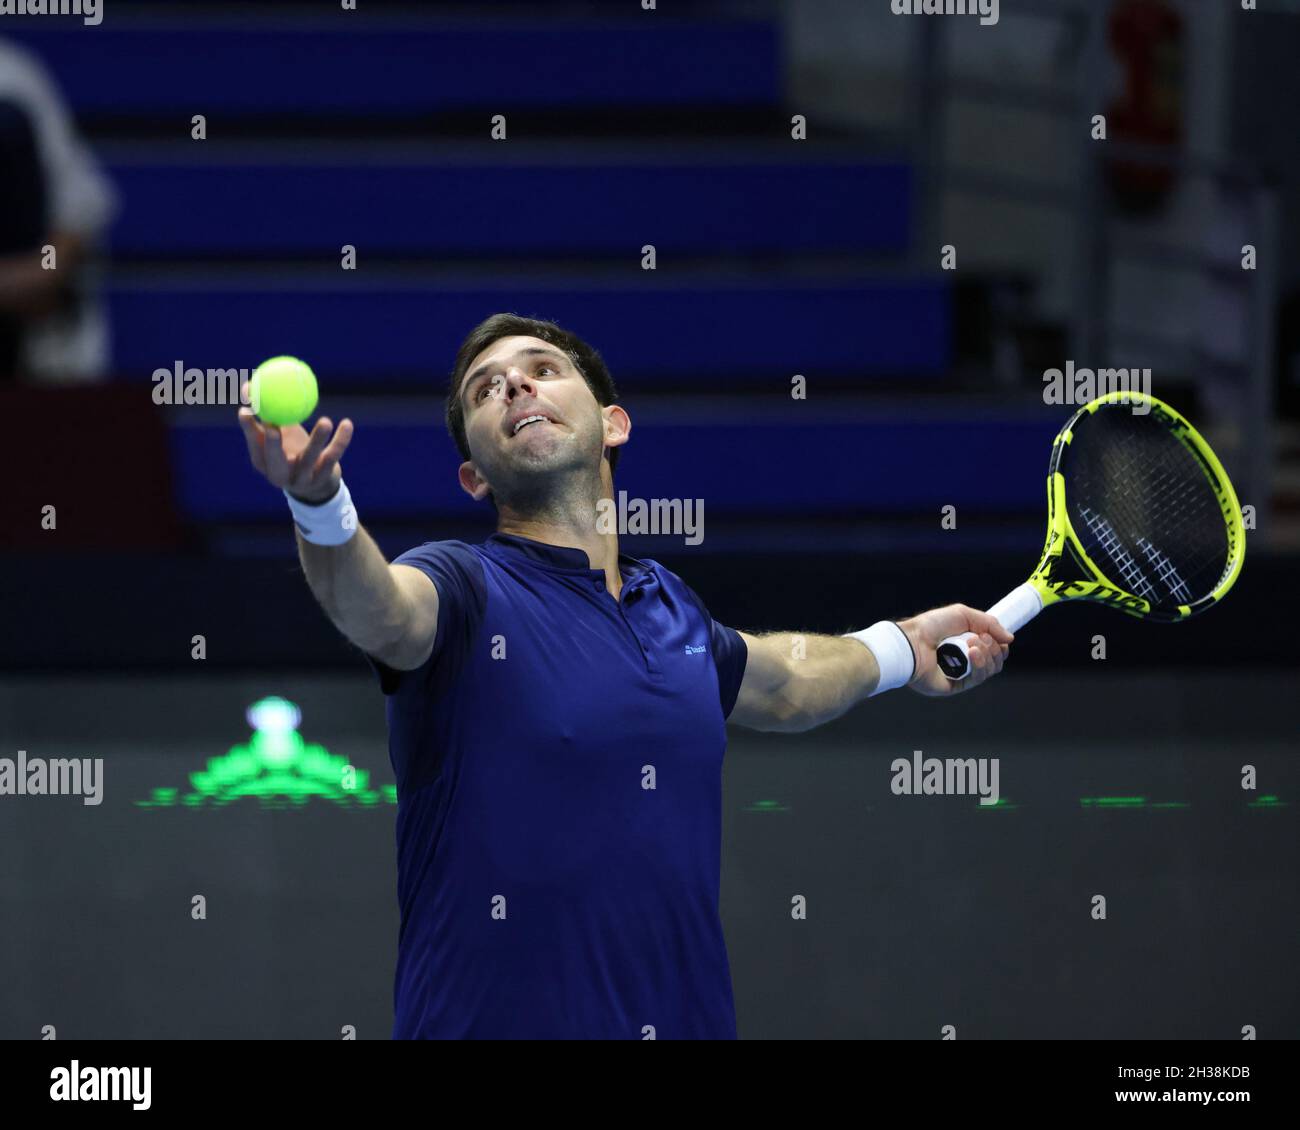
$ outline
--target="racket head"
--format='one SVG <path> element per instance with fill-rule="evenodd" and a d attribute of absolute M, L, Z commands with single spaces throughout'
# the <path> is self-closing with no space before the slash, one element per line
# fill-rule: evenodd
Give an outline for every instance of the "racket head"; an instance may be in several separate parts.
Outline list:
<path fill-rule="evenodd" d="M 1089 402 L 1074 414 L 1054 440 L 1047 481 L 1049 522 L 1043 558 L 1030 581 L 1046 604 L 1079 599 L 1106 603 L 1136 617 L 1174 623 L 1213 607 L 1231 589 L 1241 571 L 1246 547 L 1240 506 L 1229 477 L 1208 443 L 1181 414 L 1157 398 L 1134 392 L 1113 392 Z"/>

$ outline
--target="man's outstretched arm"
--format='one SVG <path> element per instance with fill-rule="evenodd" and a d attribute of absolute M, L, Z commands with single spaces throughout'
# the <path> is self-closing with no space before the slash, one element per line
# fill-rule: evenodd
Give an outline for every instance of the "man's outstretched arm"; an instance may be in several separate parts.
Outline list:
<path fill-rule="evenodd" d="M 785 632 L 758 635 L 741 632 L 749 653 L 736 703 L 728 720 L 758 730 L 796 732 L 810 729 L 836 718 L 873 693 L 880 684 L 881 664 L 873 650 L 856 638 Z M 921 694 L 942 696 L 966 691 L 1001 671 L 1012 637 L 991 615 L 962 605 L 950 605 L 898 622 L 914 655 L 915 668 L 907 685 Z M 971 631 L 979 637 L 971 646 L 972 673 L 958 683 L 950 682 L 938 669 L 935 652 L 943 638 Z"/>

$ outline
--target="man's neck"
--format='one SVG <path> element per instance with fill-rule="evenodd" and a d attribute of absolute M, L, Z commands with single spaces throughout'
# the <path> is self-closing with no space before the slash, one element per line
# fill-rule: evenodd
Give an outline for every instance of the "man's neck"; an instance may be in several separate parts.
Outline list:
<path fill-rule="evenodd" d="M 575 525 L 504 515 L 499 516 L 497 533 L 524 537 L 550 545 L 579 549 L 586 552 L 591 568 L 605 572 L 607 589 L 617 600 L 622 586 L 622 578 L 618 567 L 619 549 L 617 532 L 602 533 L 596 530 L 594 523 L 589 527 L 581 528 Z"/>

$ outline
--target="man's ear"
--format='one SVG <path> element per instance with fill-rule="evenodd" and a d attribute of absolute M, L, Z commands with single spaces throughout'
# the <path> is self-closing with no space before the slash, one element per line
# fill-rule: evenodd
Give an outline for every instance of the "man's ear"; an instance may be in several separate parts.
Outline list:
<path fill-rule="evenodd" d="M 458 473 L 458 480 L 462 488 L 476 501 L 483 501 L 491 492 L 490 486 L 487 482 L 479 473 L 472 461 L 466 461 L 459 466 Z"/>
<path fill-rule="evenodd" d="M 620 405 L 610 405 L 602 408 L 603 428 L 603 438 L 605 447 L 617 447 L 626 443 L 630 437 L 631 425 L 630 417 Z"/>

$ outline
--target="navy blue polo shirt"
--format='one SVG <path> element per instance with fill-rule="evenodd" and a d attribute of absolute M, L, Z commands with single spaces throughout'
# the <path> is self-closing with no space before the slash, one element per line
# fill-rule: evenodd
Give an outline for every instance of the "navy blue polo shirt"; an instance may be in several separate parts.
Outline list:
<path fill-rule="evenodd" d="M 395 559 L 424 571 L 438 588 L 439 610 L 434 652 L 421 669 L 398 673 L 372 660 L 387 698 L 390 754 L 398 785 L 397 839 L 400 928 L 396 975 L 394 1038 L 645 1039 L 736 1038 L 731 979 L 719 913 L 722 765 L 726 742 L 725 720 L 736 700 L 748 653 L 738 633 L 713 621 L 699 598 L 678 576 L 653 561 L 619 556 L 623 587 L 616 601 L 583 550 L 495 533 L 483 545 L 431 541 Z"/>

